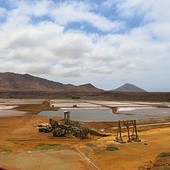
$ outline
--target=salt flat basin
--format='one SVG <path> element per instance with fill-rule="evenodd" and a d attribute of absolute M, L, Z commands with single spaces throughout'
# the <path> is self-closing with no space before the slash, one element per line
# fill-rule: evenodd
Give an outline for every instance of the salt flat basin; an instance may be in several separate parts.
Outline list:
<path fill-rule="evenodd" d="M 23 116 L 27 113 L 25 112 L 19 111 L 11 110 L 0 110 L 0 117 L 6 117 L 19 116 Z"/>
<path fill-rule="evenodd" d="M 70 111 L 71 117 L 72 120 L 83 121 L 108 121 L 127 120 L 135 119 L 137 120 L 154 118 L 158 118 L 170 116 L 170 108 L 159 108 L 145 107 L 147 108 L 141 107 L 131 108 L 131 111 L 129 107 L 125 108 L 121 108 L 123 109 L 118 113 L 120 114 L 113 114 L 111 109 L 103 107 L 101 108 L 63 108 L 57 111 L 43 111 L 38 114 L 40 116 L 46 116 L 50 117 L 55 116 L 59 116 L 63 117 L 63 112 L 67 110 L 68 111 Z"/>
<path fill-rule="evenodd" d="M 13 110 L 9 110 L 14 108 L 17 106 L 6 105 L 2 105 L 1 103 L 0 108 L 0 117 L 4 117 L 19 116 L 23 116 L 27 113 L 25 112 Z"/>
<path fill-rule="evenodd" d="M 123 106 L 127 107 L 126 106 L 130 107 L 128 106 L 141 106 L 140 104 L 136 104 L 129 102 L 123 102 L 107 101 L 100 101 L 84 100 L 51 100 L 52 104 L 56 107 L 61 107 L 59 108 L 68 107 L 72 107 L 73 105 L 77 105 L 78 107 L 85 108 L 92 108 L 96 107 L 98 108 L 102 106 L 108 106 L 112 107 Z"/>
<path fill-rule="evenodd" d="M 3 104 L 8 105 L 12 105 L 27 104 L 39 104 L 43 102 L 45 100 L 41 99 L 0 99 L 0 105 L 5 105 Z"/>

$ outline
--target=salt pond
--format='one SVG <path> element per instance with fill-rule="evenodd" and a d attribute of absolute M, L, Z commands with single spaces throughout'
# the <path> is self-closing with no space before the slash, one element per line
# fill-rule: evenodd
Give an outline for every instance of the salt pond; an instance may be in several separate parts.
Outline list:
<path fill-rule="evenodd" d="M 21 104 L 39 104 L 43 102 L 45 100 L 41 99 L 0 99 L 0 117 L 4 117 L 19 116 L 23 116 L 27 114 L 27 113 L 22 111 L 10 110 Z"/>
<path fill-rule="evenodd" d="M 118 109 L 119 114 L 113 114 L 111 109 L 103 107 L 99 108 L 63 108 L 58 111 L 43 111 L 38 114 L 40 116 L 46 116 L 50 117 L 55 116 L 59 116 L 63 117 L 63 112 L 67 110 L 68 111 L 70 111 L 71 117 L 72 120 L 85 121 L 112 121 L 123 120 L 138 119 L 136 120 L 144 119 L 155 118 L 159 118 L 167 116 L 170 116 L 170 108 L 164 108 L 144 107 L 131 107 L 124 108 L 126 107 L 120 108 Z"/>
<path fill-rule="evenodd" d="M 0 108 L 0 117 L 4 117 L 19 116 L 23 116 L 27 113 L 25 112 L 13 110 L 9 110 L 15 108 L 16 106 L 2 105 L 1 103 Z"/>

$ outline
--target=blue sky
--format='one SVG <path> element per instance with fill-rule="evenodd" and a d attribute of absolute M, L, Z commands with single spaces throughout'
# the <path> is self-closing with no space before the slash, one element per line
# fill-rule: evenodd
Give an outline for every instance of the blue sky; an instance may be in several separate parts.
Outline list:
<path fill-rule="evenodd" d="M 128 82 L 139 86 L 149 91 L 170 91 L 170 81 L 169 77 L 170 55 L 170 1 L 168 0 L 152 0 L 72 0 L 55 1 L 53 0 L 0 0 L 0 72 L 12 72 L 24 74 L 26 73 L 64 83 L 71 83 L 77 85 L 87 83 L 91 83 L 99 88 L 110 90 Z"/>

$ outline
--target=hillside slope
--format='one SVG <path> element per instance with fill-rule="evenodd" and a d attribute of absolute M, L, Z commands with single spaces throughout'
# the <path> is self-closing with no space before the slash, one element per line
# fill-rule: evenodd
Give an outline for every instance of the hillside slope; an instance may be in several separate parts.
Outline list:
<path fill-rule="evenodd" d="M 0 73 L 0 89 L 3 90 L 9 90 L 28 91 L 82 91 L 93 92 L 102 91 L 90 84 L 88 84 L 77 86 L 70 84 L 64 84 L 57 82 L 52 81 L 37 77 L 27 74 L 18 74 L 12 73 L 6 72 L 8 73 Z"/>
<path fill-rule="evenodd" d="M 113 90 L 113 91 L 120 92 L 146 92 L 146 91 L 132 84 L 127 83 L 123 85 L 118 88 Z"/>

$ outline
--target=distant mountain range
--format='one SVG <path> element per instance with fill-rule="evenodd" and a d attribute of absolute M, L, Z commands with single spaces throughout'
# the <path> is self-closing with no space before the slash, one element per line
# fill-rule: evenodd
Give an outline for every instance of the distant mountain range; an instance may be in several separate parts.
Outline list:
<path fill-rule="evenodd" d="M 8 90 L 27 91 L 55 91 L 55 92 L 59 91 L 68 92 L 72 91 L 81 92 L 97 92 L 104 91 L 95 87 L 91 84 L 86 84 L 78 86 L 77 86 L 70 84 L 64 84 L 57 82 L 51 81 L 41 78 L 37 77 L 27 74 L 17 74 L 8 72 L 6 73 L 0 73 L 0 89 L 3 90 Z"/>
<path fill-rule="evenodd" d="M 0 90 L 5 90 L 24 91 L 44 91 L 67 92 L 100 92 L 104 91 L 104 90 L 96 88 L 96 87 L 89 83 L 87 84 L 77 86 L 70 84 L 63 84 L 59 82 L 56 82 L 48 80 L 43 78 L 37 77 L 27 74 L 19 74 L 8 72 L 4 73 L 0 73 Z M 146 91 L 134 85 L 126 83 L 122 86 L 114 90 L 111 91 L 115 92 L 144 92 Z"/>
<path fill-rule="evenodd" d="M 146 91 L 132 84 L 127 83 L 123 85 L 118 88 L 113 90 L 113 91 L 120 92 L 146 92 Z"/>

